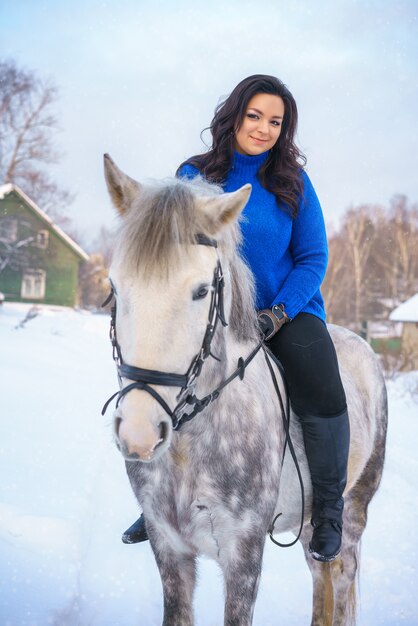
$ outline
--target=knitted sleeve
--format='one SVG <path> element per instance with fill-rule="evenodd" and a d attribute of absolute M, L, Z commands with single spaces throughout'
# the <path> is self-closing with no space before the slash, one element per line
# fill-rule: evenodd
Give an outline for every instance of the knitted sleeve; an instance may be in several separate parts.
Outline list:
<path fill-rule="evenodd" d="M 280 290 L 271 305 L 278 304 L 283 304 L 286 312 L 290 318 L 295 317 L 306 305 L 318 291 L 325 275 L 328 259 L 328 250 L 325 226 L 321 207 L 313 186 L 307 174 L 303 172 L 304 191 L 303 198 L 300 203 L 298 217 L 293 221 L 290 251 L 293 262 L 293 270 L 289 273 Z"/>

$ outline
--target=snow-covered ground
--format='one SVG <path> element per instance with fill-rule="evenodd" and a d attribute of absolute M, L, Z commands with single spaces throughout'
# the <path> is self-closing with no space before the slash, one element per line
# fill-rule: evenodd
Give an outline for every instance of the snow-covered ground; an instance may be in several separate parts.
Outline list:
<path fill-rule="evenodd" d="M 127 482 L 122 459 L 112 442 L 109 418 L 100 417 L 100 407 L 117 385 L 107 337 L 108 317 L 61 308 L 42 307 L 38 315 L 19 328 L 30 307 L 7 303 L 0 308 L 0 477 L 0 626 L 159 626 L 162 614 L 162 595 L 159 575 L 148 543 L 128 547 L 120 542 L 120 533 L 136 519 L 139 510 Z M 418 386 L 418 372 L 389 381 L 390 421 L 386 467 L 382 485 L 369 510 L 369 522 L 362 543 L 360 626 L 418 626 L 418 499 L 418 405 L 406 389 Z M 298 626 L 310 623 L 311 579 L 299 545 L 283 551 L 268 541 L 254 621 L 255 626 Z M 223 621 L 221 573 L 212 562 L 202 559 L 195 604 L 196 626 L 219 626 Z"/>

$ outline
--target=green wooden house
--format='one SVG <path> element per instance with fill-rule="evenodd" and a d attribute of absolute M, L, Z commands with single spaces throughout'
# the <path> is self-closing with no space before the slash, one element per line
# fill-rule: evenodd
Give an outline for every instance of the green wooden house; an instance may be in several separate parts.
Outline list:
<path fill-rule="evenodd" d="M 77 304 L 79 265 L 88 260 L 88 256 L 75 241 L 70 238 L 61 228 L 54 224 L 49 216 L 45 213 L 16 185 L 7 184 L 0 187 L 0 290 L 8 301 L 29 302 L 73 306 Z"/>

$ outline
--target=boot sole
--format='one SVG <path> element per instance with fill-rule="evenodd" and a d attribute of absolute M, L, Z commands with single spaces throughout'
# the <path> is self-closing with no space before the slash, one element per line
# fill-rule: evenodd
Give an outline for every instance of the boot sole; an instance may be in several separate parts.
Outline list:
<path fill-rule="evenodd" d="M 313 559 L 314 559 L 321 562 L 331 562 L 335 560 L 339 555 L 341 553 L 341 549 L 333 555 L 329 556 L 322 555 L 312 550 L 310 546 L 309 547 L 309 551 Z"/>

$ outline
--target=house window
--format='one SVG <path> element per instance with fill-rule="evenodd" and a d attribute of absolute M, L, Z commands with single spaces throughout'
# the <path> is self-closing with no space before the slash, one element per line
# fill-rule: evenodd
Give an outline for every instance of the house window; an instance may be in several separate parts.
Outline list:
<path fill-rule="evenodd" d="M 17 238 L 18 222 L 17 218 L 4 217 L 0 219 L 0 240 L 6 243 L 11 243 L 15 242 Z"/>
<path fill-rule="evenodd" d="M 43 270 L 27 269 L 24 273 L 22 278 L 21 295 L 22 298 L 39 299 L 43 299 L 45 295 L 46 272 Z"/>
<path fill-rule="evenodd" d="M 36 244 L 38 248 L 46 249 L 48 245 L 48 240 L 49 232 L 46 230 L 41 230 L 37 232 L 36 240 Z"/>

